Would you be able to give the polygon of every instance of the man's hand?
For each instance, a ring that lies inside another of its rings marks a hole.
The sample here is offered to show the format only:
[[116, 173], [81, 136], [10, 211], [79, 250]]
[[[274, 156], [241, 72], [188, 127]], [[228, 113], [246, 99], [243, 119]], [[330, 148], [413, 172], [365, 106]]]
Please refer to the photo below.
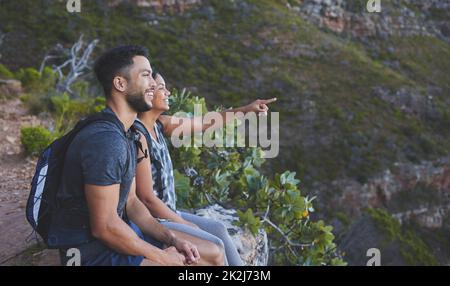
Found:
[[267, 115], [267, 112], [269, 109], [267, 105], [277, 100], [277, 98], [271, 98], [273, 99], [262, 100], [264, 99], [259, 99], [243, 107], [243, 111], [246, 113], [251, 112], [255, 112], [259, 114], [263, 114]]
[[184, 266], [186, 262], [185, 256], [180, 253], [179, 253], [175, 247], [171, 246], [163, 250], [164, 254], [165, 252], [164, 260], [165, 264], [169, 266]]
[[199, 262], [200, 256], [197, 247], [193, 244], [186, 240], [177, 238], [174, 238], [173, 243], [172, 245], [181, 253], [185, 256], [186, 260], [186, 264], [195, 264]]

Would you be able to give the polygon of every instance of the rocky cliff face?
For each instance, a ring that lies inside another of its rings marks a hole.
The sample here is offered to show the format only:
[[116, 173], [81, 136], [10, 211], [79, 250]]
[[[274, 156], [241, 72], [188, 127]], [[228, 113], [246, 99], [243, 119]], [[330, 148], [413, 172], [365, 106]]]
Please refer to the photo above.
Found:
[[[444, 218], [450, 214], [450, 157], [446, 157], [433, 162], [424, 162], [417, 165], [402, 163], [397, 164], [393, 170], [387, 170], [383, 173], [370, 179], [367, 183], [362, 184], [354, 180], [337, 180], [332, 182], [332, 189], [340, 195], [334, 196], [327, 205], [327, 207], [343, 211], [352, 218], [359, 217], [365, 208], [384, 208], [388, 210], [401, 222], [414, 222], [421, 226], [428, 228], [443, 228]], [[325, 187], [319, 187], [315, 191], [319, 194], [328, 192]]]
[[[426, 1], [410, 0], [396, 0], [389, 3], [381, 2], [381, 13], [368, 13], [366, 9], [366, 1], [322, 0], [301, 0], [290, 7], [306, 17], [314, 23], [322, 27], [326, 27], [336, 32], [340, 33], [345, 32], [357, 37], [367, 37], [372, 36], [385, 37], [391, 35], [411, 36], [412, 35], [435, 35], [447, 41], [450, 39], [450, 24], [448, 20], [450, 13], [450, 3], [446, 1], [442, 1], [430, 0]], [[437, 18], [433, 16], [437, 14], [441, 15]], [[445, 14], [447, 18], [443, 17]]]
[[173, 11], [182, 12], [194, 6], [202, 3], [202, 0], [108, 0], [108, 4], [112, 7], [116, 6], [122, 3], [130, 3], [139, 7], [153, 8], [159, 10], [169, 10]]

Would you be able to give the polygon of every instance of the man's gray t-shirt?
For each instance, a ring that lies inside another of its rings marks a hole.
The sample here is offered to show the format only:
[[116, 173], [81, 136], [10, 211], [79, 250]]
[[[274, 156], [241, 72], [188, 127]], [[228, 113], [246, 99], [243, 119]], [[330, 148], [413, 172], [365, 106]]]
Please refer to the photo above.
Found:
[[[90, 233], [89, 220], [89, 212], [85, 195], [85, 184], [105, 186], [120, 184], [120, 189], [119, 200], [117, 207], [117, 212], [120, 217], [124, 216], [125, 205], [127, 200], [131, 185], [135, 175], [137, 155], [136, 146], [129, 131], [125, 133], [123, 124], [118, 121], [122, 128], [111, 122], [103, 121], [98, 121], [87, 126], [78, 133], [70, 145], [66, 154], [61, 185], [61, 189], [58, 192], [58, 197], [61, 202], [63, 207], [71, 210], [65, 213], [66, 218], [62, 218], [64, 225], [71, 225], [76, 228], [81, 227]], [[98, 241], [94, 240], [82, 246], [81, 245], [80, 250], [86, 252], [85, 257], [98, 252], [105, 247]], [[107, 108], [101, 112], [108, 112], [114, 114], [111, 109]]]

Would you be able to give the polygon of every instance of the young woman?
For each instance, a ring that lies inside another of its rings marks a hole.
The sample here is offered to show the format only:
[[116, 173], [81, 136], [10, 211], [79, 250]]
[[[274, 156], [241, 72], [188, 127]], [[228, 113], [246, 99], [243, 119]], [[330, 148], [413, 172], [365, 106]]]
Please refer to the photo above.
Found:
[[[163, 77], [159, 74], [154, 75], [157, 85], [152, 104], [152, 110], [138, 114], [139, 121], [135, 124], [143, 131], [144, 150], [148, 149], [151, 154], [151, 162], [144, 164], [139, 164], [136, 171], [137, 195], [155, 217], [162, 219], [162, 223], [173, 231], [176, 231], [176, 235], [189, 240], [193, 236], [202, 240], [202, 241], [192, 241], [197, 247], [200, 253], [200, 257], [208, 256], [208, 249], [203, 246], [202, 242], [206, 240], [224, 248], [227, 265], [236, 266], [244, 265], [241, 258], [224, 225], [218, 221], [184, 212], [176, 211], [176, 197], [174, 185], [173, 168], [165, 137], [170, 137], [173, 131], [182, 129], [184, 134], [190, 134], [206, 130], [211, 125], [202, 123], [202, 117], [194, 117], [189, 119], [177, 120], [171, 116], [161, 114], [170, 109], [169, 100], [170, 93], [167, 89]], [[277, 99], [273, 98], [268, 100], [257, 100], [246, 106], [225, 111], [235, 113], [240, 111], [244, 114], [248, 112], [267, 113], [268, 109], [267, 105]], [[224, 122], [233, 118], [225, 118], [225, 112], [221, 113]], [[151, 140], [151, 144], [146, 144], [147, 140]]]

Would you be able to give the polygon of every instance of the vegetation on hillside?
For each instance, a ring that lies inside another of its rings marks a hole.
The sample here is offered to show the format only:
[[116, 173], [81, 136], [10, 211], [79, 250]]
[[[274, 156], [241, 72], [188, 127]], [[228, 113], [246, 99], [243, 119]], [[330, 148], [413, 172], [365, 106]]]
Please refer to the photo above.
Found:
[[[362, 182], [398, 161], [416, 162], [441, 156], [450, 150], [449, 129], [444, 127], [450, 125], [450, 108], [447, 102], [450, 89], [448, 78], [450, 71], [450, 50], [447, 43], [431, 36], [393, 37], [382, 40], [372, 38], [369, 45], [316, 28], [288, 9], [283, 1], [256, 0], [240, 1], [209, 0], [204, 5], [180, 15], [169, 12], [159, 12], [124, 4], [118, 9], [108, 8], [101, 0], [84, 3], [82, 13], [68, 14], [63, 4], [55, 1], [8, 1], [0, 12], [3, 32], [20, 35], [7, 44], [2, 58], [12, 70], [25, 66], [38, 66], [46, 53], [57, 43], [68, 45], [76, 41], [82, 32], [87, 39], [100, 39], [98, 51], [126, 42], [145, 45], [150, 49], [152, 65], [164, 75], [172, 87], [185, 87], [206, 98], [211, 105], [235, 106], [257, 98], [278, 97], [279, 101], [272, 109], [280, 112], [282, 129], [281, 138], [282, 147], [279, 159], [270, 161], [265, 169], [274, 172], [287, 168], [295, 170], [307, 186], [316, 181], [327, 182], [340, 177], [355, 178]], [[438, 93], [432, 100], [432, 116], [403, 112], [400, 107], [380, 98], [373, 92], [377, 86], [394, 93], [403, 88], [408, 88], [425, 98], [428, 88], [437, 88]], [[313, 120], [305, 114], [305, 105], [314, 101]], [[398, 62], [399, 69], [392, 68], [385, 62]], [[21, 41], [27, 39], [26, 45]]]

